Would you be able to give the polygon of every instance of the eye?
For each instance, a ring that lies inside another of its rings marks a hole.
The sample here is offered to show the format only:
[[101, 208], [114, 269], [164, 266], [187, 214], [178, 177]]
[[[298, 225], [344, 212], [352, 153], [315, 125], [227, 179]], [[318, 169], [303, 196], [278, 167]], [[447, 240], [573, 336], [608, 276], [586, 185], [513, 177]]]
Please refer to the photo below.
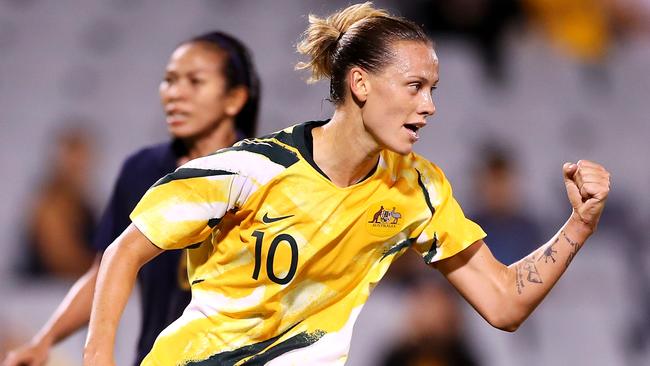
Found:
[[418, 91], [421, 89], [422, 85], [420, 82], [413, 82], [408, 85], [408, 87], [412, 89], [412, 90], [417, 92]]
[[175, 82], [176, 78], [170, 75], [167, 75], [163, 78], [162, 83], [171, 84]]
[[198, 86], [204, 83], [204, 80], [197, 78], [190, 78], [190, 81], [191, 85], [196, 86]]

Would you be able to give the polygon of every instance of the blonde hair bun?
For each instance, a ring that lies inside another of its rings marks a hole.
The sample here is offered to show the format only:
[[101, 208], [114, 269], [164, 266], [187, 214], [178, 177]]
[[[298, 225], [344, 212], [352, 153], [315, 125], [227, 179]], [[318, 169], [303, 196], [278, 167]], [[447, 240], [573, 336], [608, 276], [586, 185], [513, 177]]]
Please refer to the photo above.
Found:
[[344, 34], [350, 30], [354, 25], [363, 20], [371, 18], [382, 17], [390, 17], [389, 13], [382, 9], [377, 9], [372, 6], [372, 2], [364, 2], [366, 3], [356, 4], [342, 10], [336, 12], [326, 18], [321, 18], [313, 14], [308, 15], [309, 25], [303, 35], [303, 39], [297, 44], [297, 51], [301, 54], [309, 56], [309, 62], [299, 62], [296, 66], [297, 70], [311, 69], [311, 76], [307, 82], [314, 82], [324, 78], [330, 78], [332, 75], [332, 56], [336, 49], [337, 44]]

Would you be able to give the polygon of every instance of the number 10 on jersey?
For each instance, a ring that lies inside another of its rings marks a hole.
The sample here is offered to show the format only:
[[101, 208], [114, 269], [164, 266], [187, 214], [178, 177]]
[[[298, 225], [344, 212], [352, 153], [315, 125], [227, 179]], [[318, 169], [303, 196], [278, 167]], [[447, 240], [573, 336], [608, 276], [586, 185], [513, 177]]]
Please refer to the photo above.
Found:
[[[294, 277], [297, 269], [298, 259], [298, 247], [295, 239], [289, 234], [280, 233], [276, 236], [272, 240], [266, 256], [266, 272], [269, 279], [274, 282], [281, 285], [288, 284]], [[287, 242], [291, 250], [291, 258], [289, 270], [284, 277], [278, 277], [275, 272], [274, 267], [274, 261], [277, 248], [283, 242]], [[265, 232], [255, 230], [252, 234], [256, 239], [255, 246], [255, 265], [252, 277], [253, 279], [257, 280], [261, 271], [263, 246]]]

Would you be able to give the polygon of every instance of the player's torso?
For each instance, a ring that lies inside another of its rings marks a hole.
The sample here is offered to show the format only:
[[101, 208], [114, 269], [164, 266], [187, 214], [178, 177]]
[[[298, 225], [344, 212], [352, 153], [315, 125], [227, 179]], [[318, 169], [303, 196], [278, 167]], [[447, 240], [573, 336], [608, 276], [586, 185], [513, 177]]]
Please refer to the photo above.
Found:
[[361, 283], [378, 279], [393, 259], [392, 255], [407, 247], [412, 232], [430, 217], [421, 189], [413, 183], [415, 176], [394, 177], [380, 167], [375, 174], [359, 184], [346, 188], [339, 188], [317, 173], [307, 162], [299, 161], [252, 195], [238, 211], [226, 215], [215, 229], [210, 246], [197, 250], [211, 252], [194, 256], [196, 268], [191, 277], [193, 291], [206, 291], [218, 293], [229, 299], [217, 310], [233, 317], [259, 316], [270, 321], [269, 328], [282, 327], [280, 323], [292, 324], [304, 318], [306, 313], [318, 311], [317, 307], [329, 305], [340, 297], [352, 291]]
[[166, 351], [180, 343], [193, 360], [221, 357], [225, 352], [247, 350], [251, 355], [269, 353], [268, 348], [291, 345], [297, 349], [313, 344], [326, 335], [340, 333], [341, 350], [334, 350], [329, 343], [327, 352], [342, 357], [346, 354], [352, 326], [373, 285], [382, 277], [395, 257], [408, 248], [432, 213], [425, 197], [418, 172], [413, 166], [403, 166], [409, 159], [402, 160], [383, 154], [374, 173], [363, 181], [347, 188], [337, 187], [302, 158], [266, 182], [247, 198], [243, 205], [225, 215], [214, 228], [211, 237], [198, 247], [189, 251], [192, 301], [181, 318], [162, 333], [154, 353], [163, 360]]

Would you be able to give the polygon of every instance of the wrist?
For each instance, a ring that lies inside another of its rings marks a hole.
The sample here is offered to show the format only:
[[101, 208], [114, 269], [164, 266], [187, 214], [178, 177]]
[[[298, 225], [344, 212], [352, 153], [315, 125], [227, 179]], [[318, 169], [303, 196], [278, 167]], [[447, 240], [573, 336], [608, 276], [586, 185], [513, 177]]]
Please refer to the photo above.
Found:
[[83, 355], [84, 365], [88, 364], [91, 365], [106, 365], [111, 363], [113, 359], [113, 355], [108, 351], [103, 351], [95, 347], [91, 346], [87, 346], [84, 350]]
[[596, 229], [592, 225], [586, 222], [574, 211], [571, 215], [566, 225], [565, 230], [570, 231], [575, 237], [576, 235], [576, 240], [583, 242], [590, 236], [591, 236]]
[[31, 342], [32, 346], [42, 348], [49, 348], [55, 343], [54, 336], [48, 333], [42, 335], [38, 335], [34, 338], [33, 338]]

